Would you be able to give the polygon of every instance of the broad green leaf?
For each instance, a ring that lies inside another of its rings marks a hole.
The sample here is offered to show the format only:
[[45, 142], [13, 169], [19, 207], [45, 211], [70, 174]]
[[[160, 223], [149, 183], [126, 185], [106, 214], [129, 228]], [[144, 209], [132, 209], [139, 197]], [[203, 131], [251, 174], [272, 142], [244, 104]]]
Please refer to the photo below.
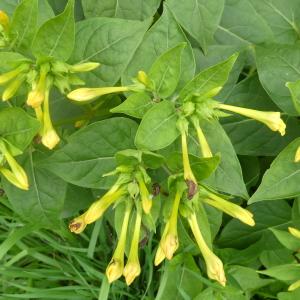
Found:
[[299, 239], [295, 237], [287, 231], [278, 230], [273, 228], [271, 228], [271, 230], [281, 244], [285, 247], [289, 249], [294, 251], [298, 251], [300, 248], [300, 239]]
[[31, 45], [32, 40], [36, 31], [38, 12], [38, 0], [23, 0], [17, 7], [13, 15], [12, 21], [10, 27], [10, 34], [12, 35], [14, 47], [21, 50], [23, 49], [28, 50]]
[[15, 9], [19, 2], [19, 0], [1, 0], [0, 3], [0, 9], [4, 11], [9, 15], [12, 15]]
[[154, 15], [160, 3], [160, 0], [124, 0], [120, 1], [116, 0], [84, 0], [82, 2], [84, 13], [86, 18], [99, 17], [106, 17], [127, 19], [138, 20], [144, 20]]
[[285, 265], [281, 265], [275, 266], [266, 270], [261, 271], [257, 271], [261, 274], [269, 276], [275, 278], [279, 280], [288, 281], [293, 280], [295, 281], [299, 279], [300, 277], [300, 265], [298, 264], [287, 264]]
[[233, 277], [243, 291], [253, 291], [257, 289], [261, 288], [275, 281], [268, 279], [263, 279], [259, 277], [256, 270], [246, 267], [236, 265], [234, 266], [230, 266], [228, 273], [230, 277]]
[[258, 158], [254, 156], [239, 156], [239, 160], [242, 168], [243, 176], [245, 184], [248, 190], [256, 186], [259, 180], [260, 176], [260, 163]]
[[[203, 130], [206, 137], [213, 153], [220, 153], [221, 160], [216, 170], [209, 178], [205, 180], [205, 183], [221, 191], [247, 199], [248, 195], [245, 184], [243, 178], [241, 167], [233, 147], [228, 137], [220, 124], [216, 121], [202, 123]], [[198, 149], [200, 148], [197, 141], [194, 137], [193, 142], [196, 144]]]
[[299, 111], [297, 111], [299, 104], [297, 101], [295, 104], [289, 90], [286, 86], [286, 82], [293, 82], [300, 79], [300, 44], [290, 45], [283, 45], [273, 44], [271, 45], [256, 48], [256, 59], [259, 78], [263, 86], [273, 101], [284, 111], [292, 115], [299, 115]]
[[181, 75], [178, 88], [181, 87], [194, 76], [195, 67], [195, 63], [192, 49], [182, 30], [167, 7], [164, 5], [164, 10], [161, 16], [145, 35], [143, 40], [135, 52], [128, 66], [122, 75], [122, 81], [125, 85], [131, 82], [132, 77], [136, 77], [137, 71], [142, 70], [148, 72], [154, 62], [158, 57], [169, 49], [174, 47], [180, 43], [185, 42], [187, 43], [187, 47], [183, 50], [181, 64]]
[[[234, 115], [221, 119], [221, 122], [233, 145], [237, 153], [241, 155], [255, 155], [272, 156], [277, 154], [294, 139], [300, 136], [300, 132], [299, 121], [292, 117], [288, 117], [282, 116], [287, 125], [287, 128], [285, 136], [281, 136], [276, 132], [271, 131], [267, 126], [253, 119], [246, 118], [238, 115]], [[226, 97], [225, 103], [242, 107], [264, 111], [278, 111], [277, 107], [270, 99], [262, 87], [257, 76], [253, 76], [238, 83]]]
[[36, 35], [32, 45], [32, 52], [37, 58], [42, 57], [53, 57], [60, 60], [64, 61], [68, 60], [72, 53], [74, 46], [75, 23], [74, 18], [74, 0], [69, 0], [64, 12], [48, 21], [41, 26]]
[[184, 87], [181, 91], [179, 95], [182, 101], [192, 94], [201, 94], [203, 95], [207, 93], [216, 88], [223, 87], [227, 80], [230, 72], [238, 56], [237, 54], [234, 54], [224, 61], [221, 62], [202, 71], [193, 79], [188, 83]]
[[213, 41], [213, 36], [219, 24], [222, 14], [224, 6], [224, 0], [207, 1], [203, 0], [188, 0], [184, 1], [168, 0], [167, 3], [168, 6], [181, 26], [197, 41], [205, 53], [207, 53], [207, 48]]
[[[295, 263], [296, 261], [292, 251], [286, 248], [283, 248], [281, 244], [279, 244], [280, 248], [272, 246], [273, 250], [268, 244], [264, 244], [264, 251], [260, 254], [259, 259], [262, 264], [265, 268], [270, 268], [278, 265], [289, 264]], [[265, 238], [265, 243], [269, 242]], [[277, 238], [275, 241], [278, 242]]]
[[[96, 86], [105, 86], [114, 85], [119, 79], [127, 66], [150, 24], [149, 19], [143, 22], [109, 18], [93, 18], [76, 23], [76, 32], [75, 49], [71, 60], [76, 63], [81, 62], [93, 61], [101, 63], [100, 67], [82, 76], [83, 79], [87, 81], [89, 85]], [[131, 77], [136, 77], [136, 73]], [[132, 83], [130, 77], [130, 84]]]
[[138, 129], [135, 140], [135, 143], [138, 148], [153, 151], [161, 149], [166, 147], [172, 143], [178, 136], [179, 132], [176, 125], [177, 121], [177, 114], [173, 103], [165, 100], [157, 104], [150, 109], [144, 116]]
[[177, 46], [163, 53], [154, 63], [151, 67], [148, 74], [150, 80], [153, 85], [154, 90], [155, 94], [164, 99], [172, 95], [176, 88], [177, 87], [181, 72], [181, 58], [183, 49], [187, 45], [184, 43], [182, 43]]
[[14, 209], [22, 218], [28, 222], [37, 224], [54, 229], [58, 229], [61, 212], [63, 208], [67, 185], [63, 180], [52, 174], [48, 171], [40, 168], [36, 165], [35, 158], [30, 152], [23, 164], [29, 179], [29, 190], [27, 191], [22, 190], [12, 185], [2, 177], [3, 186], [8, 198]]
[[295, 154], [297, 149], [300, 145], [300, 137], [288, 145], [277, 157], [272, 163], [270, 169], [267, 170], [263, 177], [262, 182], [255, 193], [249, 200], [249, 204], [252, 203], [265, 200], [274, 200], [278, 199], [291, 198], [296, 196], [300, 194], [300, 187], [299, 183], [300, 177], [300, 163], [295, 163]]
[[265, 42], [272, 41], [274, 37], [272, 32], [269, 26], [262, 16], [255, 9], [252, 5], [250, 1], [246, 0], [226, 0], [225, 5], [220, 24], [216, 33], [215, 38], [219, 44], [233, 45], [237, 45], [244, 48], [252, 44], [259, 44]]
[[40, 128], [40, 123], [34, 118], [30, 116], [21, 109], [19, 108], [7, 108], [0, 110], [0, 137], [3, 138], [7, 141], [14, 147], [15, 147], [22, 152], [26, 149], [31, 142], [34, 137], [38, 132]]
[[[247, 208], [253, 213], [256, 224], [253, 228], [233, 219], [228, 223], [227, 223], [222, 232], [219, 239], [218, 243], [223, 247], [235, 247], [240, 249], [248, 246], [252, 244], [259, 239], [265, 234], [273, 237], [273, 235], [268, 228], [274, 228], [279, 229], [286, 230], [288, 226], [293, 226], [291, 219], [291, 208], [288, 203], [282, 200], [278, 200], [273, 202], [267, 202], [255, 203]], [[265, 243], [265, 249], [272, 247], [272, 245]]]
[[159, 286], [159, 288], [155, 300], [176, 299], [183, 299], [181, 294], [187, 295], [188, 299], [192, 299], [201, 291], [203, 286], [199, 280], [198, 276], [201, 276], [198, 268], [193, 259], [190, 255], [185, 255], [185, 257], [181, 256], [176, 256], [173, 260], [166, 264]]
[[0, 52], [0, 71], [4, 73], [10, 71], [15, 68], [22, 62], [28, 60], [26, 57], [16, 52]]
[[79, 186], [92, 188], [105, 189], [111, 186], [115, 178], [109, 177], [102, 177], [102, 175], [114, 170], [116, 165], [114, 156], [116, 152], [130, 148], [134, 148], [133, 142], [137, 127], [136, 123], [130, 119], [120, 118], [113, 118], [93, 123], [75, 133], [69, 137], [68, 142], [62, 149], [58, 150], [48, 159], [40, 164], [54, 173], [66, 181]]
[[291, 292], [281, 292], [277, 294], [278, 298], [278, 300], [292, 300], [299, 299], [300, 297], [300, 289], [297, 289]]
[[123, 113], [130, 116], [141, 119], [144, 115], [155, 103], [151, 98], [150, 95], [144, 92], [140, 92], [138, 93], [134, 93], [131, 95], [123, 102], [119, 105], [110, 110], [113, 113]]
[[300, 9], [298, 0], [289, 0], [288, 5], [286, 5], [286, 2], [281, 0], [249, 0], [258, 14], [263, 17], [268, 24], [274, 35], [276, 43], [289, 44], [293, 44], [299, 39], [300, 33], [299, 29], [300, 21]]

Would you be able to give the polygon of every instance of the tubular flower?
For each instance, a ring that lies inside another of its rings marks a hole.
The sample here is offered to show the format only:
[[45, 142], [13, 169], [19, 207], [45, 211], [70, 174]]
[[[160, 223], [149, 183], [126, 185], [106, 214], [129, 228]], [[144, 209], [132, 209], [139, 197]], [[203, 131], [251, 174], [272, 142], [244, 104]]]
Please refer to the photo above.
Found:
[[126, 242], [127, 231], [131, 209], [131, 203], [127, 203], [127, 205], [125, 213], [121, 231], [119, 240], [116, 248], [112, 258], [106, 270], [106, 275], [108, 279], [109, 283], [111, 283], [116, 280], [120, 278], [122, 276], [124, 269], [124, 257]]
[[190, 165], [189, 158], [187, 141], [188, 123], [185, 119], [179, 119], [177, 125], [178, 128], [181, 134], [182, 154], [183, 164], [184, 174], [184, 178], [186, 181], [188, 188], [188, 198], [191, 199], [196, 194], [197, 190], [197, 181], [194, 175]]
[[263, 123], [273, 131], [278, 131], [282, 136], [285, 135], [286, 124], [284, 122], [281, 118], [280, 116], [280, 112], [265, 112], [251, 109], [243, 108], [235, 106], [219, 103], [217, 107], [226, 110], [231, 111], [256, 120]]
[[294, 162], [296, 163], [300, 161], [300, 147], [298, 147], [295, 154]]
[[146, 186], [145, 182], [141, 173], [136, 174], [136, 178], [138, 182], [140, 194], [141, 195], [142, 205], [143, 209], [146, 214], [149, 214], [151, 210], [152, 205], [152, 201], [151, 196]]
[[199, 227], [198, 225], [197, 218], [195, 213], [193, 213], [188, 217], [188, 221], [199, 248], [202, 254], [206, 264], [208, 277], [219, 282], [222, 286], [226, 286], [226, 279], [223, 264], [221, 260], [215, 255], [207, 245], [203, 237]]
[[140, 212], [137, 211], [136, 219], [135, 222], [134, 231], [132, 239], [131, 244], [128, 260], [124, 269], [123, 274], [125, 278], [126, 282], [128, 286], [134, 281], [136, 277], [140, 275], [141, 271], [138, 254], [138, 248], [140, 235], [141, 221], [142, 217]]
[[197, 133], [198, 140], [200, 145], [201, 151], [204, 158], [208, 158], [213, 156], [209, 145], [205, 136], [200, 126], [198, 118], [194, 117], [192, 117], [192, 121]]
[[69, 230], [74, 233], [79, 234], [82, 232], [83, 232], [87, 225], [85, 221], [85, 214], [84, 214], [72, 220], [69, 224]]
[[44, 63], [46, 64], [41, 65], [40, 72], [40, 74], [38, 82], [34, 88], [34, 89], [29, 92], [26, 103], [30, 106], [34, 108], [36, 108], [40, 106], [44, 100], [46, 92], [47, 86], [47, 76], [50, 70], [50, 66], [48, 63]]
[[299, 288], [300, 286], [300, 280], [298, 280], [292, 284], [288, 287], [288, 291], [294, 291], [294, 290]]
[[7, 86], [2, 95], [2, 100], [5, 101], [6, 101], [12, 98], [17, 92], [21, 86], [24, 82], [25, 81], [25, 77], [22, 73], [22, 75], [20, 75], [13, 81]]
[[20, 74], [28, 71], [29, 69], [29, 64], [27, 63], [22, 63], [16, 68], [8, 72], [4, 73], [0, 75], [0, 85], [6, 84], [8, 82], [15, 78]]
[[226, 200], [212, 193], [208, 192], [208, 197], [205, 197], [203, 200], [210, 205], [220, 210], [233, 217], [238, 219], [242, 222], [250, 226], [254, 226], [255, 222], [253, 218], [253, 214], [249, 211], [241, 207], [240, 206]]
[[9, 26], [9, 18], [8, 16], [4, 11], [0, 10], [0, 25], [2, 25], [2, 27], [3, 27], [5, 31], [7, 31]]
[[165, 227], [163, 235], [160, 242], [160, 247], [164, 253], [166, 258], [170, 260], [173, 256], [179, 245], [178, 239], [177, 226], [178, 212], [180, 201], [183, 191], [182, 189], [177, 189], [175, 197], [172, 208], [171, 214], [169, 219]]
[[122, 87], [113, 87], [93, 88], [80, 88], [73, 91], [68, 94], [67, 97], [72, 100], [80, 102], [89, 101], [101, 96], [108, 94], [121, 92], [128, 91], [129, 91], [129, 87], [124, 87], [120, 86]]
[[295, 237], [300, 239], [300, 230], [297, 229], [293, 227], [288, 227], [289, 232]]
[[93, 70], [99, 67], [100, 65], [100, 63], [94, 62], [87, 62], [85, 63], [77, 64], [68, 66], [68, 70], [73, 73], [88, 72]]
[[10, 168], [10, 170], [7, 169], [3, 167], [2, 166], [0, 170], [3, 175], [13, 184], [19, 188], [24, 190], [28, 190], [29, 188], [28, 180], [26, 172], [24, 170], [18, 163], [11, 154], [9, 150], [7, 148], [5, 144], [1, 139], [0, 141], [0, 150], [7, 162]]
[[[157, 266], [166, 258], [165, 254], [160, 245], [159, 245], [156, 252], [154, 263], [155, 266]], [[167, 224], [166, 225], [167, 227]]]
[[49, 93], [50, 91], [48, 87], [45, 92], [44, 105], [43, 103], [44, 108], [43, 115], [42, 121], [43, 120], [42, 139], [42, 144], [47, 147], [47, 148], [52, 149], [59, 143], [60, 139], [58, 135], [53, 127], [50, 115], [49, 106]]

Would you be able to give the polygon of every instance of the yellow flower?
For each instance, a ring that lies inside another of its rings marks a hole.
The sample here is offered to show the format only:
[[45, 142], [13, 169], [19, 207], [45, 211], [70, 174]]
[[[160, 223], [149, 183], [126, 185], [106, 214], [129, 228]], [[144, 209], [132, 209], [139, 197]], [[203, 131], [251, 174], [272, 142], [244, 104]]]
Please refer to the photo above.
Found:
[[8, 16], [4, 11], [0, 10], [0, 23], [3, 27], [5, 31], [7, 31], [9, 26], [9, 18]]
[[159, 245], [157, 249], [155, 258], [154, 265], [157, 266], [166, 258], [165, 254], [160, 245]]
[[133, 282], [136, 277], [140, 275], [141, 271], [138, 254], [138, 249], [140, 233], [141, 223], [141, 213], [137, 211], [136, 219], [135, 224], [134, 231], [129, 254], [128, 260], [123, 272], [126, 282], [128, 286]]
[[300, 146], [299, 146], [296, 151], [294, 161], [296, 163], [300, 161]]
[[152, 199], [144, 181], [143, 176], [140, 172], [136, 176], [136, 178], [138, 182], [140, 195], [141, 195], [142, 205], [143, 209], [146, 214], [149, 214], [151, 210], [152, 206]]
[[29, 92], [26, 103], [30, 106], [34, 108], [36, 108], [40, 106], [44, 100], [46, 94], [47, 84], [48, 84], [47, 79], [48, 72], [50, 71], [50, 67], [49, 64], [43, 64], [40, 69], [40, 75], [39, 80], [37, 84], [32, 91]]
[[112, 258], [106, 270], [106, 275], [108, 279], [109, 283], [111, 283], [116, 280], [120, 278], [122, 276], [124, 269], [124, 257], [126, 241], [127, 231], [129, 219], [131, 211], [131, 204], [127, 203], [127, 205], [125, 213], [121, 231], [119, 240], [116, 248]]
[[99, 67], [100, 65], [100, 63], [94, 62], [85, 62], [87, 63], [82, 63], [73, 65], [69, 65], [69, 71], [75, 73], [84, 72], [88, 72], [93, 70]]
[[255, 222], [253, 218], [253, 214], [249, 211], [241, 207], [240, 206], [226, 200], [212, 193], [208, 192], [209, 196], [204, 198], [203, 200], [210, 205], [224, 212], [233, 217], [238, 219], [242, 222], [250, 226], [254, 226]]
[[52, 149], [59, 143], [60, 139], [58, 135], [53, 127], [50, 115], [49, 106], [49, 90], [48, 88], [45, 92], [44, 105], [43, 120], [42, 139], [42, 144], [47, 147], [47, 148]]
[[223, 264], [221, 260], [215, 255], [207, 245], [203, 237], [197, 222], [197, 218], [195, 213], [193, 213], [188, 217], [188, 221], [199, 248], [202, 254], [206, 264], [208, 277], [219, 282], [222, 286], [226, 286], [226, 279]]
[[89, 101], [101, 96], [104, 95], [108, 94], [122, 92], [127, 91], [130, 89], [127, 87], [104, 87], [102, 88], [80, 88], [73, 91], [68, 94], [67, 97], [72, 100], [80, 102]]
[[217, 107], [226, 110], [231, 111], [256, 120], [263, 123], [267, 126], [273, 131], [278, 131], [282, 136], [285, 135], [286, 124], [284, 122], [281, 118], [280, 116], [280, 112], [267, 112], [250, 109], [229, 105], [219, 103]]
[[5, 178], [14, 185], [19, 188], [24, 190], [28, 190], [28, 185], [25, 185], [19, 182], [19, 181], [13, 173], [8, 169], [1, 167], [0, 166], [0, 171]]
[[212, 157], [213, 156], [209, 145], [205, 136], [200, 126], [199, 121], [197, 117], [192, 117], [192, 121], [196, 130], [198, 139], [203, 157], [206, 158]]
[[288, 291], [294, 291], [294, 290], [299, 288], [300, 286], [300, 280], [298, 280], [292, 284], [288, 287]]
[[288, 227], [289, 232], [295, 237], [300, 239], [300, 230], [297, 229], [292, 227]]
[[69, 224], [69, 230], [74, 233], [79, 234], [84, 231], [85, 228], [87, 224], [85, 222], [85, 214], [82, 215], [72, 220]]

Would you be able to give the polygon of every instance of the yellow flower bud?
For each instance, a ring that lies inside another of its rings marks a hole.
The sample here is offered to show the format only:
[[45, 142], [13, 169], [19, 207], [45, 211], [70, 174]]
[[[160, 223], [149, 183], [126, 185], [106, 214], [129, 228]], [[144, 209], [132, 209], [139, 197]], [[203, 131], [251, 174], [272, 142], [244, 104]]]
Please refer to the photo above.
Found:
[[157, 266], [166, 258], [165, 254], [160, 245], [159, 245], [157, 249], [155, 258], [154, 265]]
[[121, 231], [119, 240], [116, 248], [112, 258], [106, 270], [106, 275], [108, 279], [109, 283], [111, 283], [116, 280], [120, 278], [122, 276], [124, 269], [124, 255], [125, 251], [126, 239], [128, 224], [131, 211], [131, 204], [127, 203], [127, 205], [125, 213]]
[[284, 122], [281, 118], [280, 116], [280, 112], [267, 112], [250, 109], [244, 108], [239, 107], [220, 103], [217, 107], [226, 110], [231, 111], [256, 120], [263, 123], [267, 126], [273, 131], [278, 131], [282, 136], [285, 135], [286, 124]]
[[138, 182], [140, 195], [141, 195], [142, 205], [143, 209], [146, 214], [149, 214], [151, 210], [152, 206], [152, 199], [144, 181], [143, 177], [141, 173], [140, 173], [136, 175], [136, 178]]
[[7, 31], [9, 26], [9, 18], [8, 16], [4, 11], [0, 10], [0, 23], [3, 27], [5, 31]]
[[49, 106], [49, 90], [48, 88], [45, 92], [44, 106], [43, 119], [43, 123], [42, 138], [41, 140], [43, 145], [50, 149], [52, 149], [59, 143], [60, 139], [58, 135], [53, 127], [50, 115]]
[[69, 66], [69, 71], [73, 73], [86, 72], [92, 71], [100, 66], [100, 63], [94, 62], [87, 62], [85, 63], [84, 63], [72, 65]]
[[294, 161], [296, 163], [300, 161], [300, 146], [299, 146], [296, 151]]
[[300, 239], [300, 230], [297, 229], [293, 227], [288, 227], [289, 232], [295, 237]]
[[68, 98], [72, 100], [80, 102], [89, 101], [101, 96], [108, 94], [122, 92], [127, 91], [130, 89], [127, 87], [105, 87], [101, 88], [81, 88], [74, 90], [67, 95]]
[[28, 190], [28, 185], [23, 185], [23, 183], [19, 181], [13, 173], [8, 169], [1, 167], [0, 166], [0, 171], [5, 178], [11, 183], [17, 187], [24, 190]]
[[249, 211], [241, 207], [240, 206], [226, 200], [214, 194], [209, 192], [209, 198], [204, 198], [203, 200], [210, 205], [220, 210], [233, 217], [238, 219], [242, 222], [250, 226], [254, 226], [255, 222], [253, 218], [253, 214]]
[[198, 225], [197, 218], [195, 213], [193, 213], [188, 217], [188, 221], [199, 248], [202, 254], [206, 264], [208, 277], [219, 282], [222, 286], [226, 286], [226, 279], [223, 264], [221, 260], [213, 253], [207, 245], [203, 237], [199, 227]]
[[16, 68], [10, 71], [0, 75], [0, 85], [6, 84], [6, 83], [15, 78], [20, 74], [29, 70], [29, 64], [25, 63], [23, 63]]
[[126, 284], [129, 286], [135, 279], [135, 278], [139, 276], [141, 272], [141, 268], [139, 262], [137, 261], [131, 261], [126, 264], [126, 265], [123, 272], [124, 278], [125, 276]]
[[17, 78], [12, 82], [8, 85], [8, 86], [4, 91], [2, 95], [2, 100], [5, 101], [6, 101], [12, 98], [16, 93], [19, 89], [22, 84], [25, 80], [25, 76], [20, 76]]
[[150, 85], [150, 81], [148, 75], [143, 71], [139, 71], [138, 74], [137, 78], [139, 82], [140, 82], [146, 86], [149, 86]]
[[299, 288], [300, 286], [300, 280], [298, 280], [292, 284], [288, 287], [288, 291], [294, 291], [294, 290]]
[[197, 117], [192, 117], [192, 120], [197, 133], [198, 140], [200, 145], [201, 151], [204, 158], [208, 158], [213, 156], [209, 145], [205, 136], [200, 126], [199, 121]]

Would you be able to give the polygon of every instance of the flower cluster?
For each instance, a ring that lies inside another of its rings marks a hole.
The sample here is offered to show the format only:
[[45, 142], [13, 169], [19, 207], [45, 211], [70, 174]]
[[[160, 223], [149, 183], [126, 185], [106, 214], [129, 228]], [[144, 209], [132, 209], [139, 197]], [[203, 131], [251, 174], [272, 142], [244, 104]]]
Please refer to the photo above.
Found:
[[[109, 282], [113, 282], [123, 275], [128, 285], [132, 283], [136, 277], [140, 274], [141, 270], [138, 253], [141, 228], [143, 215], [149, 214], [152, 206], [152, 199], [153, 195], [150, 194], [148, 187], [151, 181], [143, 166], [138, 166], [135, 168], [120, 165], [112, 174], [118, 174], [118, 178], [114, 185], [99, 199], [92, 204], [83, 214], [77, 217], [70, 222], [69, 227], [70, 231], [78, 234], [82, 232], [88, 224], [90, 224], [101, 218], [107, 209], [111, 206], [115, 207], [125, 202], [125, 211], [122, 226], [117, 245], [112, 258], [107, 267], [106, 272]], [[135, 220], [133, 232], [131, 239], [131, 243], [126, 265], [124, 263], [125, 249], [128, 232], [129, 219], [131, 215], [135, 215]]]

